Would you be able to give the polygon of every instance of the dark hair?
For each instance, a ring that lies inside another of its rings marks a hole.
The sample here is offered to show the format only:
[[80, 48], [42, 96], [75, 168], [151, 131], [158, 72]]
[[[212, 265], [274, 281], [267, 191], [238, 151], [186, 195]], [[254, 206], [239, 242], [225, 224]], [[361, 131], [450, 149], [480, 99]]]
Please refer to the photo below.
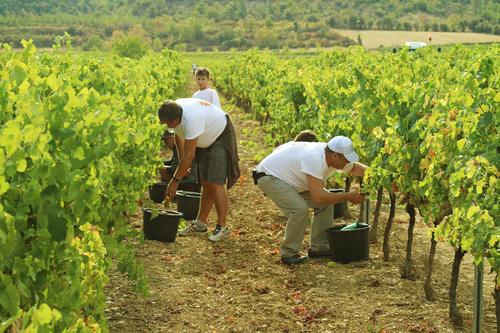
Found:
[[318, 142], [318, 138], [316, 134], [311, 130], [303, 130], [295, 137], [294, 141], [313, 142]]
[[198, 67], [195, 72], [195, 76], [203, 76], [210, 77], [210, 72], [208, 68], [204, 67]]
[[[326, 145], [325, 148], [325, 152], [326, 154], [330, 154], [337, 153], [335, 152], [328, 147], [328, 145]], [[339, 154], [338, 152], [337, 154]]]
[[181, 106], [174, 101], [171, 100], [167, 100], [158, 110], [158, 116], [161, 121], [172, 121], [177, 119], [181, 119], [183, 110]]

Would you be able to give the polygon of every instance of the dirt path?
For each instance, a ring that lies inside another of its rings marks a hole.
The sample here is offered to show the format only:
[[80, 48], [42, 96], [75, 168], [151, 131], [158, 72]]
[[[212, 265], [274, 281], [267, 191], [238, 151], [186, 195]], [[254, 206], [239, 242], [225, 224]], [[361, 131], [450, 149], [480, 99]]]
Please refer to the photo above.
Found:
[[[434, 332], [471, 332], [473, 269], [469, 256], [462, 265], [458, 296], [460, 307], [464, 312], [466, 329], [454, 329], [448, 319], [448, 287], [453, 255], [450, 245], [440, 243], [437, 250], [434, 283], [437, 294], [437, 302], [426, 302], [423, 291], [424, 267], [429, 244], [427, 229], [419, 219], [416, 227], [414, 257], [419, 278], [414, 282], [400, 279], [399, 266], [403, 260], [406, 243], [407, 216], [399, 208], [391, 239], [392, 255], [391, 262], [384, 262], [380, 244], [370, 245], [370, 261], [344, 265], [331, 263], [325, 259], [311, 261], [304, 265], [290, 268], [279, 263], [279, 245], [282, 240], [285, 220], [271, 201], [264, 197], [252, 182], [249, 171], [255, 166], [254, 156], [261, 149], [263, 135], [256, 123], [232, 107], [231, 116], [240, 135], [240, 146], [242, 179], [230, 192], [229, 226], [232, 232], [230, 238], [220, 243], [212, 243], [205, 237], [178, 237], [175, 243], [166, 244], [150, 241], [136, 245], [138, 257], [143, 261], [152, 296], [144, 298], [134, 293], [124, 277], [112, 271], [107, 289], [107, 317], [111, 332]], [[485, 274], [485, 332], [495, 332], [495, 325], [492, 274]], [[381, 228], [385, 227], [388, 211], [384, 206], [381, 218]], [[143, 224], [140, 213], [133, 222], [138, 229]], [[352, 215], [357, 215], [357, 209], [350, 207]], [[212, 229], [216, 221], [212, 214]]]

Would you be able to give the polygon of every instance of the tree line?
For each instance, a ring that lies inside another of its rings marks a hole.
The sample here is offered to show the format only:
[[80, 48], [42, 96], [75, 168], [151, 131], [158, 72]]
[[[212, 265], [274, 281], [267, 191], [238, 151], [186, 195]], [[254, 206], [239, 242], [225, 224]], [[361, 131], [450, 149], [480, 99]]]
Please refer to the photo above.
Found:
[[[93, 41], [87, 48], [95, 47], [97, 37], [104, 42], [110, 39], [115, 31], [127, 32], [140, 24], [151, 44], [157, 38], [156, 45], [192, 50], [200, 48], [206, 50], [218, 49], [225, 50], [232, 48], [245, 49], [256, 47], [273, 49], [287, 47], [293, 48], [344, 45], [355, 43], [337, 34], [334, 29], [430, 31], [476, 32], [494, 34], [500, 34], [500, 3], [494, 0], [411, 0], [407, 1], [397, 0], [342, 0], [336, 1], [314, 0], [308, 1], [308, 6], [301, 6], [297, 1], [287, 0], [269, 2], [261, 0], [200, 0], [148, 0], [111, 2], [107, 0], [61, 1], [50, 0], [42, 2], [32, 1], [7, 0], [0, 2], [0, 41], [13, 43], [26, 35], [26, 27], [35, 26], [42, 32], [39, 36], [54, 36], [49, 27], [58, 27], [63, 31], [70, 29], [83, 37], [77, 42], [84, 46], [92, 37]], [[17, 33], [6, 33], [5, 28], [18, 28]], [[43, 43], [49, 43], [50, 39], [46, 37]]]

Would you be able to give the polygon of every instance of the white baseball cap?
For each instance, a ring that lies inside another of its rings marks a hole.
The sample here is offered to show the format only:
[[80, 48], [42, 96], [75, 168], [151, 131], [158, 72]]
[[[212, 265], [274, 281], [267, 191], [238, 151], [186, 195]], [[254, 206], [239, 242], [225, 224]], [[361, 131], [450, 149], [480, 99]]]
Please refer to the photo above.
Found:
[[354, 151], [352, 140], [344, 136], [336, 136], [330, 140], [327, 145], [329, 149], [335, 152], [343, 154], [349, 162], [355, 162], [359, 161], [359, 155]]

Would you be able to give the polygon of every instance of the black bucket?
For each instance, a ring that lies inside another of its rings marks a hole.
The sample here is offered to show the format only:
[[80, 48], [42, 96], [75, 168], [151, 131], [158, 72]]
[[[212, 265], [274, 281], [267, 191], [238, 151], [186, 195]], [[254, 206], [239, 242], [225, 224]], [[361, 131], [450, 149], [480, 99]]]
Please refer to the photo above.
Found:
[[177, 210], [182, 213], [183, 213], [184, 219], [188, 220], [192, 220], [196, 219], [199, 209], [200, 204], [201, 194], [197, 192], [183, 191], [176, 191], [177, 205]]
[[149, 187], [149, 195], [151, 200], [156, 203], [162, 203], [164, 200], [166, 191], [168, 184], [169, 183], [163, 182], [158, 182], [160, 183], [156, 183]]
[[175, 171], [175, 170], [172, 166], [168, 165], [163, 167], [164, 169], [163, 168], [164, 172], [160, 171], [161, 178], [161, 182], [167, 182], [167, 183], [171, 180], [172, 176]]
[[159, 209], [159, 214], [151, 220], [152, 213], [152, 209], [148, 208], [143, 208], [143, 228], [145, 239], [150, 240], [155, 240], [163, 242], [174, 242], [176, 238], [179, 224], [182, 213], [176, 211]]
[[370, 225], [362, 223], [358, 223], [357, 229], [341, 231], [344, 225], [331, 227], [326, 229], [330, 250], [332, 260], [337, 262], [346, 263], [355, 261], [368, 260], [369, 258], [369, 231], [371, 227]]
[[201, 185], [198, 183], [194, 181], [190, 181], [188, 182], [181, 182], [178, 187], [179, 191], [190, 192], [194, 192], [199, 193], [201, 189]]
[[[347, 211], [348, 207], [347, 206], [347, 202], [339, 202], [341, 203], [334, 204], [333, 218], [335, 219], [340, 218], [346, 216]], [[328, 191], [332, 193], [344, 193], [345, 191], [344, 189], [338, 188], [336, 189], [329, 189]]]

